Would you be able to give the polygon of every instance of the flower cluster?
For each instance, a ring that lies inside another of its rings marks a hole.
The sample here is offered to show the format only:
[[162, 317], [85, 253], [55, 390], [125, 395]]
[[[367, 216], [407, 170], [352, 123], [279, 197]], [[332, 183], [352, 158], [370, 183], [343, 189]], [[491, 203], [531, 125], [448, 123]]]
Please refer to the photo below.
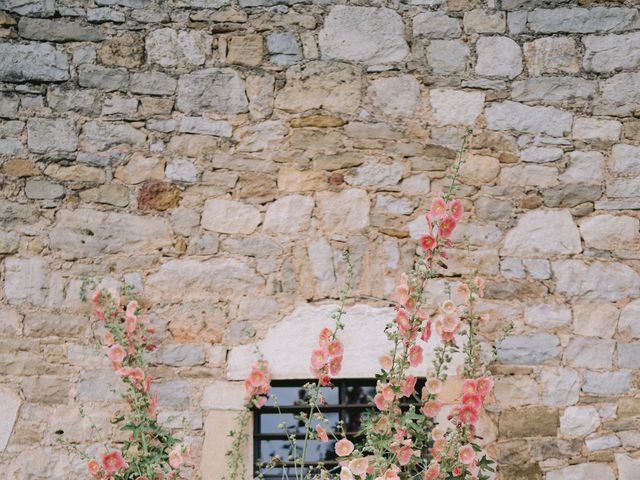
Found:
[[319, 379], [320, 385], [325, 386], [330, 384], [331, 378], [339, 375], [342, 368], [342, 364], [344, 349], [342, 342], [335, 338], [335, 332], [328, 328], [324, 328], [319, 335], [319, 347], [313, 350], [311, 354], [311, 371], [314, 376]]
[[268, 398], [268, 394], [271, 388], [271, 374], [268, 363], [265, 359], [261, 359], [253, 365], [244, 383], [248, 398], [248, 404], [260, 408], [265, 404]]
[[151, 392], [152, 376], [147, 370], [146, 354], [156, 348], [149, 337], [156, 331], [146, 318], [140, 318], [140, 305], [125, 293], [122, 297], [115, 291], [97, 289], [93, 294], [91, 300], [102, 331], [102, 343], [107, 349], [107, 354], [117, 375], [121, 377], [126, 386], [122, 396], [130, 408], [130, 412], [111, 421], [130, 433], [120, 449], [111, 449], [100, 456], [99, 460], [95, 458], [88, 459], [87, 469], [92, 478], [116, 480], [177, 480], [183, 477], [183, 468], [195, 468], [189, 461], [191, 454], [191, 446], [180, 441], [173, 434], [157, 423], [158, 396]]

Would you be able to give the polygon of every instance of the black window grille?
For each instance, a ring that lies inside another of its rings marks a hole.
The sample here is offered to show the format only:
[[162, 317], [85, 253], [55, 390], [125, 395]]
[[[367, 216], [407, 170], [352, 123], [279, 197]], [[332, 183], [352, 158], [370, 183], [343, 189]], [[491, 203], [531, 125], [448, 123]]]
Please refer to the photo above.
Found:
[[[297, 458], [302, 457], [302, 447], [305, 435], [305, 425], [294, 417], [303, 412], [308, 413], [307, 394], [304, 385], [312, 380], [273, 381], [271, 394], [263, 409], [255, 410], [253, 430], [255, 475], [267, 479], [295, 478], [295, 469], [290, 458], [293, 452], [291, 443], [281, 427], [284, 421], [289, 434], [294, 434], [297, 440]], [[353, 440], [356, 433], [360, 428], [364, 413], [374, 407], [373, 402], [376, 381], [372, 379], [335, 379], [331, 381], [335, 387], [322, 387], [321, 392], [327, 404], [320, 410], [329, 421], [329, 425], [323, 425], [329, 433], [329, 442], [323, 443], [317, 440], [310, 440], [307, 447], [305, 467], [312, 472], [322, 465], [329, 469], [338, 467], [334, 450], [335, 442], [330, 433], [337, 431], [338, 423], [342, 421], [348, 437]], [[266, 462], [277, 455], [280, 460], [277, 465], [267, 466]], [[415, 388], [419, 392], [425, 382], [419, 380]], [[311, 424], [314, 428], [318, 422], [314, 419]], [[274, 395], [278, 400], [278, 407], [274, 402]], [[341, 435], [335, 434], [339, 439]]]

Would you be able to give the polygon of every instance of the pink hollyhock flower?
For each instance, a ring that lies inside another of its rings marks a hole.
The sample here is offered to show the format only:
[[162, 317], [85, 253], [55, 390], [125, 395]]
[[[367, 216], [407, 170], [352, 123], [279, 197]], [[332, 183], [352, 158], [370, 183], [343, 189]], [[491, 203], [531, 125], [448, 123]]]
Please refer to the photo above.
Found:
[[254, 401], [254, 404], [257, 409], [261, 409], [266, 403], [267, 401], [267, 397], [263, 395], [259, 395]]
[[450, 333], [454, 333], [457, 329], [459, 325], [460, 321], [459, 322], [459, 317], [453, 314], [446, 314], [442, 319], [442, 328], [443, 332]]
[[445, 237], [449, 237], [453, 232], [457, 224], [454, 218], [449, 216], [441, 220], [439, 227], [439, 232], [441, 236]]
[[385, 416], [381, 416], [376, 422], [374, 429], [377, 433], [383, 433], [387, 431], [389, 426], [388, 418]]
[[389, 355], [381, 355], [383, 356], [379, 357], [379, 362], [382, 368], [387, 371], [391, 370], [393, 364], [393, 360], [391, 356]]
[[380, 391], [383, 397], [386, 402], [391, 402], [395, 399], [395, 394], [391, 385], [387, 383], [388, 384], [385, 384], [381, 385]]
[[138, 302], [134, 300], [133, 300], [128, 303], [126, 307], [125, 316], [135, 316], [138, 308]]
[[409, 446], [403, 446], [398, 450], [397, 455], [398, 461], [401, 466], [407, 465], [410, 461], [413, 454], [413, 449]]
[[151, 398], [149, 402], [149, 407], [148, 405], [147, 411], [150, 417], [154, 417], [156, 413], [158, 404], [158, 399], [157, 394], [154, 394]]
[[177, 469], [181, 467], [184, 462], [184, 457], [183, 459], [181, 448], [180, 446], [176, 446], [170, 451], [169, 456], [169, 464], [172, 468]]
[[444, 218], [447, 212], [447, 205], [443, 198], [438, 197], [433, 199], [430, 209], [430, 214], [432, 218], [436, 219], [440, 219]]
[[338, 357], [330, 360], [329, 367], [330, 375], [335, 377], [336, 376], [340, 374], [342, 366], [342, 357]]
[[457, 223], [462, 217], [464, 212], [464, 207], [462, 201], [458, 199], [456, 199], [449, 203], [449, 209], [451, 213], [451, 215]]
[[456, 477], [460, 476], [462, 473], [462, 468], [459, 466], [454, 466], [452, 469], [452, 475]]
[[319, 383], [321, 386], [325, 386], [330, 385], [331, 379], [330, 375], [326, 374], [321, 374], [319, 377]]
[[427, 392], [433, 395], [437, 395], [442, 391], [442, 387], [443, 385], [441, 380], [437, 378], [429, 378], [426, 383], [425, 386]]
[[151, 384], [153, 378], [151, 374], [147, 374], [144, 381], [144, 387], [143, 389], [145, 393], [149, 393], [150, 392]]
[[349, 455], [354, 451], [354, 446], [352, 442], [345, 438], [343, 438], [337, 442], [335, 446], [335, 450], [336, 454], [340, 457], [344, 457]]
[[429, 466], [425, 473], [424, 480], [435, 480], [440, 474], [440, 466], [438, 463], [434, 463]]
[[445, 314], [451, 314], [455, 312], [457, 307], [455, 303], [451, 300], [447, 300], [442, 303], [441, 308]]
[[330, 340], [333, 335], [332, 331], [327, 327], [324, 327], [321, 331], [319, 335], [319, 342], [321, 346], [324, 346], [328, 344]]
[[113, 364], [115, 368], [121, 368], [122, 362], [126, 356], [125, 350], [122, 346], [118, 344], [113, 344], [109, 349], [109, 357]]
[[423, 359], [423, 348], [418, 345], [414, 345], [410, 348], [409, 355], [410, 367], [416, 367], [422, 363]]
[[439, 335], [441, 336], [441, 340], [445, 343], [452, 342], [455, 338], [455, 332], [443, 332]]
[[102, 458], [102, 465], [106, 472], [106, 473], [110, 474], [119, 470], [129, 468], [123, 457], [120, 451], [116, 450], [103, 455]]
[[399, 308], [397, 312], [396, 317], [396, 321], [400, 329], [405, 330], [411, 330], [411, 323], [409, 319], [409, 315], [407, 311], [403, 308]]
[[432, 330], [431, 326], [431, 322], [427, 322], [423, 330], [420, 338], [425, 342], [428, 342], [431, 336]]
[[457, 294], [458, 293], [461, 297], [465, 298], [468, 298], [470, 294], [471, 293], [469, 288], [466, 284], [462, 283], [456, 287]]
[[441, 401], [435, 400], [431, 400], [424, 403], [422, 407], [422, 411], [425, 416], [432, 417], [436, 417], [440, 411], [443, 405]]
[[468, 393], [475, 393], [477, 390], [477, 381], [473, 379], [466, 379], [463, 381], [462, 388], [462, 392], [463, 394]]
[[475, 462], [476, 455], [474, 450], [471, 445], [467, 444], [468, 445], [461, 446], [458, 451], [458, 460], [465, 465], [469, 465]]
[[486, 397], [491, 391], [493, 387], [494, 382], [492, 377], [482, 377], [477, 379], [476, 390], [482, 397]]
[[398, 475], [400, 472], [400, 468], [395, 465], [391, 465], [390, 468], [385, 471], [384, 476], [384, 480], [400, 480], [399, 476]]
[[465, 393], [462, 397], [460, 403], [463, 405], [470, 405], [477, 410], [481, 409], [482, 403], [482, 397], [477, 393]]
[[484, 288], [485, 284], [485, 280], [481, 277], [477, 276], [478, 277], [475, 277], [473, 282], [476, 287], [481, 290]]
[[137, 317], [134, 315], [127, 315], [125, 318], [125, 332], [130, 335], [131, 334], [135, 331], [137, 323]]
[[430, 234], [426, 235], [424, 235], [420, 237], [420, 243], [422, 247], [425, 251], [431, 251], [435, 249], [437, 245], [437, 242], [434, 236]]
[[461, 422], [464, 423], [474, 424], [478, 421], [479, 417], [479, 411], [471, 405], [467, 404], [460, 406], [458, 412], [458, 416]]
[[369, 467], [369, 463], [367, 458], [362, 457], [351, 460], [349, 463], [349, 468], [352, 472], [354, 474], [358, 476], [365, 476]]
[[401, 386], [402, 392], [405, 397], [410, 397], [413, 392], [414, 391], [417, 379], [414, 375], [408, 375], [401, 384]]
[[100, 289], [96, 289], [92, 295], [91, 299], [91, 303], [92, 303], [97, 306], [99, 304], [102, 297], [102, 290]]
[[410, 298], [409, 289], [406, 284], [401, 284], [395, 287], [394, 294], [394, 298], [396, 302], [402, 305], [406, 305]]
[[339, 476], [340, 480], [353, 480], [353, 474], [351, 470], [347, 467], [342, 465], [341, 470], [341, 471]]
[[334, 340], [328, 344], [327, 348], [329, 356], [332, 359], [339, 357], [343, 357], [342, 356], [344, 352], [344, 347], [341, 341], [339, 340]]
[[441, 429], [436, 427], [431, 430], [432, 438], [435, 440], [443, 439], [444, 438], [444, 434], [445, 432]]
[[249, 374], [247, 378], [248, 382], [251, 387], [256, 389], [263, 386], [267, 383], [267, 377], [264, 371], [255, 367], [253, 367]]
[[325, 429], [320, 425], [316, 425], [315, 429], [318, 436], [321, 442], [325, 443], [329, 441], [328, 435]]
[[103, 335], [103, 342], [106, 346], [110, 347], [114, 342], [115, 341], [113, 336], [109, 331], [105, 331]]
[[327, 364], [328, 360], [328, 356], [327, 351], [323, 348], [317, 348], [312, 351], [311, 361], [311, 365], [313, 369], [319, 370]]
[[99, 462], [95, 459], [91, 459], [87, 464], [87, 468], [89, 472], [93, 477], [97, 477], [100, 475], [100, 471], [101, 467]]

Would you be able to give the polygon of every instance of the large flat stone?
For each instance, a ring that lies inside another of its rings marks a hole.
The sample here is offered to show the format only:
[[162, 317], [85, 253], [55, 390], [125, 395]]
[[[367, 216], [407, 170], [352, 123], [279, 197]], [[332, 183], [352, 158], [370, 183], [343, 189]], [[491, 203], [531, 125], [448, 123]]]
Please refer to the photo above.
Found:
[[38, 43], [20, 44], [0, 42], [0, 80], [16, 83], [35, 81], [36, 82], [61, 82], [69, 79], [69, 66], [66, 54], [56, 49], [53, 45], [46, 43]]
[[606, 301], [617, 301], [629, 297], [637, 297], [640, 293], [640, 275], [627, 265], [611, 262], [595, 262], [587, 264], [579, 260], [560, 260], [552, 262], [552, 268], [556, 279], [556, 291], [570, 297], [581, 297], [587, 300]]
[[545, 133], [555, 136], [562, 136], [571, 130], [572, 120], [572, 115], [568, 112], [553, 107], [533, 106], [529, 106], [519, 103], [508, 101], [492, 104], [485, 111], [485, 115], [488, 128], [494, 130], [514, 130], [529, 133]]
[[560, 353], [560, 344], [557, 336], [546, 333], [538, 333], [527, 335], [513, 335], [508, 337], [499, 345], [498, 356], [500, 362], [506, 364], [531, 365], [541, 364], [558, 357]]
[[244, 82], [234, 70], [227, 68], [210, 68], [181, 76], [178, 82], [177, 108], [185, 113], [209, 111], [222, 114], [236, 114], [248, 111], [248, 101], [246, 96]]
[[19, 409], [21, 404], [21, 400], [19, 396], [11, 390], [4, 388], [0, 388], [0, 404], [2, 404], [2, 413], [0, 413], [0, 452], [4, 452], [9, 442], [17, 417]]

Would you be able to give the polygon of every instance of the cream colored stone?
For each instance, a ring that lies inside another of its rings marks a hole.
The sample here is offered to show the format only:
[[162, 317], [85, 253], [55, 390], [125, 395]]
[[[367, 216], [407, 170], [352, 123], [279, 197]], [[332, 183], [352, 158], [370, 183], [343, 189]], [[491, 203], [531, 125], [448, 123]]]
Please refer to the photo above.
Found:
[[147, 157], [140, 153], [134, 153], [126, 164], [118, 167], [115, 172], [114, 176], [118, 179], [127, 184], [138, 184], [148, 180], [160, 180], [164, 179], [164, 170], [165, 162], [163, 159], [155, 157]]
[[240, 202], [222, 199], [210, 199], [205, 202], [201, 223], [204, 228], [213, 231], [223, 233], [238, 233], [249, 234], [253, 232], [261, 222], [261, 216], [259, 211], [253, 206]]
[[[223, 480], [227, 474], [225, 453], [233, 446], [233, 439], [228, 436], [228, 432], [237, 428], [237, 424], [236, 419], [239, 411], [229, 410], [211, 410], [207, 415], [204, 426], [205, 434], [201, 457], [200, 468], [201, 472], [205, 475], [206, 480]], [[245, 445], [242, 455], [245, 467], [249, 473], [252, 471], [253, 463], [253, 442], [249, 441]], [[251, 435], [253, 423], [250, 421], [246, 432]]]
[[348, 189], [337, 193], [325, 191], [319, 192], [316, 195], [318, 210], [318, 214], [321, 220], [322, 227], [327, 231], [332, 232], [356, 232], [366, 228], [369, 224], [369, 215], [370, 203], [367, 195], [364, 190], [356, 189]]
[[499, 161], [495, 158], [487, 156], [475, 155], [467, 155], [465, 161], [460, 170], [460, 181], [466, 184], [478, 186], [490, 183], [497, 177], [500, 171], [500, 166]]
[[324, 185], [326, 185], [324, 172], [311, 170], [299, 170], [295, 168], [287, 167], [282, 167], [278, 172], [278, 189], [287, 192], [295, 192], [321, 190]]

